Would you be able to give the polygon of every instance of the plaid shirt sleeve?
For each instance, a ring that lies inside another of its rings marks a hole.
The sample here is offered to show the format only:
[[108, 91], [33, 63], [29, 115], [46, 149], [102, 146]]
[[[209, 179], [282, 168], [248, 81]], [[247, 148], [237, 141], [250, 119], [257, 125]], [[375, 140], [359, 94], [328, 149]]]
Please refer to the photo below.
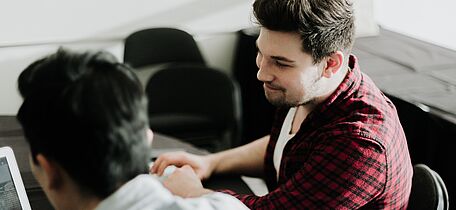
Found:
[[340, 137], [328, 141], [324, 141], [313, 153], [308, 161], [289, 179], [267, 195], [260, 197], [252, 195], [240, 195], [230, 191], [223, 191], [238, 198], [250, 208], [255, 209], [275, 209], [273, 208], [286, 209], [355, 209], [366, 204], [376, 196], [381, 193], [386, 179], [384, 170], [386, 170], [385, 157], [382, 148], [376, 147], [375, 144], [367, 144], [362, 141], [357, 141], [359, 137], [355, 139], [347, 137]]

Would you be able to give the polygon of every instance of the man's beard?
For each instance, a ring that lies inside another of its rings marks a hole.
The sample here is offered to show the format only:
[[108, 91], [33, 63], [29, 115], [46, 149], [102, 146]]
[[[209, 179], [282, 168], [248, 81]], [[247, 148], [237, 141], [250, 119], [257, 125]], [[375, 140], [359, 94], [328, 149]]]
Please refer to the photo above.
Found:
[[315, 102], [315, 98], [310, 98], [302, 102], [298, 101], [288, 101], [284, 98], [286, 97], [275, 99], [270, 99], [265, 93], [266, 98], [273, 106], [282, 108], [286, 108], [295, 107], [303, 105], [303, 106], [314, 103]]
[[273, 86], [279, 89], [281, 89], [282, 94], [275, 98], [272, 97], [272, 98], [268, 96], [266, 89], [265, 91], [265, 95], [268, 101], [273, 105], [277, 107], [282, 107], [286, 108], [299, 106], [303, 105], [304, 106], [306, 105], [315, 103], [316, 101], [318, 87], [318, 83], [322, 77], [320, 73], [315, 75], [311, 82], [311, 85], [307, 86], [308, 87], [303, 87], [305, 90], [305, 95], [301, 98], [295, 98], [292, 100], [287, 100], [287, 89], [284, 88], [279, 86]]
[[318, 79], [314, 81], [313, 85], [307, 88], [307, 92], [304, 94], [307, 95], [302, 98], [296, 98], [292, 100], [287, 100], [286, 89], [281, 90], [282, 94], [276, 97], [268, 96], [266, 89], [265, 91], [265, 96], [268, 101], [273, 105], [277, 107], [282, 107], [286, 108], [299, 106], [301, 105], [305, 105], [303, 106], [310, 104], [315, 103], [316, 99], [316, 91], [317, 87], [315, 85]]

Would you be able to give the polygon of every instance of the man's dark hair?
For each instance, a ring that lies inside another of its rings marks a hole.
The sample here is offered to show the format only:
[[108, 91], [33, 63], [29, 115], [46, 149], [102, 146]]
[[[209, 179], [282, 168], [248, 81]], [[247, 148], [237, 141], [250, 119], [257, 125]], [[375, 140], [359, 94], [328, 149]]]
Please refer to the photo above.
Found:
[[296, 32], [300, 34], [302, 41], [302, 47], [303, 51], [310, 54], [314, 58], [314, 63], [318, 63], [325, 57], [330, 55], [338, 50], [342, 50], [346, 54], [350, 53], [354, 40], [354, 18], [352, 4], [350, 0], [256, 0], [253, 5], [254, 14], [258, 22], [261, 26], [273, 31], [292, 32]]
[[104, 52], [93, 52], [77, 53], [59, 49], [57, 52], [34, 62], [21, 73], [18, 80], [18, 88], [24, 100], [19, 110], [17, 117], [23, 127], [25, 136], [30, 145], [32, 158], [35, 163], [37, 154], [41, 154], [60, 164], [80, 187], [81, 191], [92, 194], [101, 198], [105, 198], [111, 194], [123, 184], [141, 173], [147, 173], [147, 163], [149, 156], [146, 133], [148, 124], [146, 108], [147, 104], [143, 91], [137, 78], [130, 68], [118, 62], [111, 54]]

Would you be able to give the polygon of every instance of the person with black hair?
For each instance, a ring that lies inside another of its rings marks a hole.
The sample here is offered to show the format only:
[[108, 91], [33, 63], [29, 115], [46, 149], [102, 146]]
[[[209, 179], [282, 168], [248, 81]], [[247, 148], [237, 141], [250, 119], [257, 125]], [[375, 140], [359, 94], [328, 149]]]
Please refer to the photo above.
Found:
[[[60, 49], [57, 52], [34, 62], [21, 73], [18, 79], [18, 89], [24, 100], [16, 116], [22, 126], [31, 151], [30, 164], [33, 173], [53, 206], [58, 210], [82, 209], [86, 210], [171, 209], [247, 209], [244, 205], [236, 199], [223, 193], [212, 193], [201, 198], [185, 199], [172, 195], [155, 176], [148, 174], [148, 163], [150, 159], [150, 146], [153, 135], [149, 128], [146, 110], [147, 101], [138, 79], [129, 67], [117, 61], [111, 54], [104, 52], [92, 52], [78, 53]], [[201, 185], [192, 169], [186, 166], [178, 169], [178, 173], [184, 173], [198, 181], [192, 182]]]
[[[254, 0], [253, 11], [260, 26], [260, 32], [257, 42], [258, 52], [256, 62], [258, 67], [257, 78], [263, 85], [265, 95], [269, 102], [278, 107], [271, 131], [269, 135], [237, 148], [205, 156], [199, 156], [183, 153], [161, 154], [150, 171], [161, 174], [168, 165], [191, 165], [201, 179], [209, 178], [212, 174], [234, 173], [264, 178], [270, 192], [263, 196], [237, 194], [231, 191], [224, 191], [235, 196], [253, 209], [406, 209], [410, 193], [413, 170], [406, 139], [394, 105], [378, 88], [368, 76], [361, 72], [357, 59], [351, 52], [354, 40], [354, 16], [351, 0]], [[191, 189], [180, 187], [182, 182], [188, 182], [185, 176], [175, 176], [168, 178], [168, 189], [179, 196], [188, 190], [200, 195], [207, 193], [206, 189], [199, 186]]]

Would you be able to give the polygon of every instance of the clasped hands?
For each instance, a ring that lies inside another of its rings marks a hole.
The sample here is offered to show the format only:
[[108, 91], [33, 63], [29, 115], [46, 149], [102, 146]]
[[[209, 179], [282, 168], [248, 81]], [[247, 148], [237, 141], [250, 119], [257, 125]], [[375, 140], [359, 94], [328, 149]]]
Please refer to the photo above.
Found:
[[171, 152], [160, 155], [155, 161], [153, 165], [150, 169], [150, 172], [159, 176], [162, 176], [166, 168], [167, 167], [173, 165], [177, 167], [174, 172], [167, 177], [163, 182], [163, 184], [169, 191], [175, 195], [186, 198], [197, 197], [213, 192], [210, 190], [204, 188], [201, 181], [210, 177], [213, 171], [210, 156], [200, 156], [191, 154], [184, 152]]

